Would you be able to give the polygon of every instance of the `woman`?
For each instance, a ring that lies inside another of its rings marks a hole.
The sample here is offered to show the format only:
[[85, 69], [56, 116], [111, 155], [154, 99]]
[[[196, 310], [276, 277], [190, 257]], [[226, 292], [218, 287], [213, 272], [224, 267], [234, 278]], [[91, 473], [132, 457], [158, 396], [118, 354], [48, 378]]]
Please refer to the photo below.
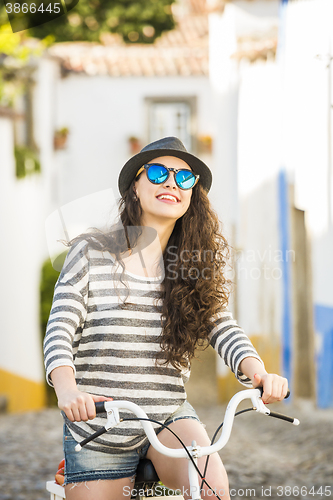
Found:
[[[55, 389], [64, 418], [65, 481], [66, 498], [72, 500], [127, 498], [133, 482], [139, 458], [146, 457], [152, 461], [162, 482], [171, 489], [180, 488], [188, 499], [187, 460], [167, 458], [161, 455], [149, 445], [138, 422], [126, 422], [92, 442], [78, 454], [74, 450], [75, 443], [95, 431], [103, 422], [101, 416], [90, 422], [95, 416], [94, 402], [112, 398], [132, 400], [141, 406], [150, 417], [165, 423], [189, 446], [194, 438], [201, 447], [209, 445], [210, 441], [195, 411], [187, 401], [184, 383], [188, 378], [190, 363], [198, 346], [212, 345], [241, 382], [249, 387], [264, 386], [263, 400], [267, 403], [282, 400], [287, 392], [287, 380], [277, 375], [267, 373], [259, 356], [246, 335], [236, 324], [227, 308], [229, 283], [224, 274], [227, 242], [220, 233], [218, 220], [209, 203], [207, 196], [212, 180], [211, 172], [203, 162], [188, 152], [178, 138], [168, 137], [150, 144], [126, 163], [119, 174], [120, 206], [120, 222], [106, 234], [97, 231], [80, 236], [73, 241], [57, 283], [45, 338], [45, 362], [48, 381]], [[227, 475], [219, 455], [211, 456], [206, 479], [221, 498], [229, 499]], [[159, 432], [159, 439], [167, 446], [179, 448], [179, 444], [166, 428]], [[216, 498], [205, 487], [201, 497]], [[197, 462], [203, 468], [204, 457]]]

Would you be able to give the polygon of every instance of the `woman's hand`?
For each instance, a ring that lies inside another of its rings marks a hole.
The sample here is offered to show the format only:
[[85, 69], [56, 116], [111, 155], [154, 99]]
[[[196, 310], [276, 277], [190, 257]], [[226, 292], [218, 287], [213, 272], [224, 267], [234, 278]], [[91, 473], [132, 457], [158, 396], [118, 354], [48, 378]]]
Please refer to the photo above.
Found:
[[262, 399], [265, 404], [283, 400], [287, 394], [288, 388], [288, 380], [285, 378], [275, 374], [269, 374], [265, 369], [263, 363], [256, 358], [250, 356], [243, 359], [240, 364], [239, 370], [251, 380], [254, 388], [259, 387], [263, 387], [263, 392]]
[[95, 402], [109, 401], [113, 399], [102, 396], [94, 395], [80, 391], [77, 387], [73, 369], [71, 366], [61, 366], [54, 369], [50, 374], [58, 399], [58, 407], [65, 412], [70, 421], [86, 421], [95, 418], [96, 414]]
[[70, 421], [86, 421], [92, 419], [96, 417], [96, 413], [95, 402], [108, 401], [112, 400], [112, 398], [107, 398], [103, 396], [99, 396], [79, 391], [78, 389], [74, 390], [61, 393], [58, 399], [58, 407], [65, 412]]
[[252, 380], [253, 387], [263, 387], [263, 392], [262, 399], [265, 404], [273, 403], [284, 399], [287, 393], [288, 389], [288, 381], [287, 379], [276, 374], [262, 373], [255, 373]]

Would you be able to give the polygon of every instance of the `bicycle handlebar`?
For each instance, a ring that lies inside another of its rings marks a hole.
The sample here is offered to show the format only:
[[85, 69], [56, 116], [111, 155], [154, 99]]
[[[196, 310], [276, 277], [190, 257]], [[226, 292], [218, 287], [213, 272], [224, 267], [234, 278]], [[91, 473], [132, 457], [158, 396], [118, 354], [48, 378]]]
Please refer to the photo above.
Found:
[[106, 411], [105, 407], [104, 402], [95, 402], [96, 412], [96, 414], [105, 413]]
[[[133, 402], [120, 400], [118, 401], [108, 401], [95, 403], [97, 414], [107, 412], [107, 422], [105, 426], [94, 434], [84, 440], [74, 448], [77, 452], [86, 444], [121, 422], [119, 415], [119, 409], [123, 409], [130, 410], [139, 418], [146, 434], [152, 446], [161, 453], [167, 456], [175, 458], [187, 458], [188, 455], [185, 449], [172, 449], [165, 446], [160, 442], [156, 435], [155, 431], [144, 410]], [[209, 455], [222, 449], [228, 441], [230, 436], [237, 407], [242, 400], [251, 399], [255, 410], [260, 413], [269, 415], [289, 421], [295, 425], [299, 425], [300, 420], [273, 413], [267, 408], [261, 400], [262, 389], [249, 389], [241, 391], [235, 394], [229, 402], [225, 412], [224, 424], [221, 435], [217, 442], [211, 446], [201, 447], [196, 445], [187, 447], [189, 451], [197, 457]]]
[[[260, 391], [261, 398], [262, 396], [264, 391], [263, 387], [259, 387], [258, 388]], [[284, 399], [288, 399], [290, 395], [290, 390], [288, 389], [287, 393]]]

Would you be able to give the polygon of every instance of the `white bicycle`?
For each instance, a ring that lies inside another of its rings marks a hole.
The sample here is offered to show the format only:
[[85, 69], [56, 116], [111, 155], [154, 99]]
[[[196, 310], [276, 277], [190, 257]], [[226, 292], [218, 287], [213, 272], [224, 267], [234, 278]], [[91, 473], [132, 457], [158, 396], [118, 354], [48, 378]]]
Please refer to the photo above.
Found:
[[[174, 449], [164, 446], [159, 440], [149, 419], [144, 411], [137, 405], [129, 401], [109, 401], [96, 403], [96, 413], [107, 413], [107, 421], [105, 426], [78, 444], [75, 449], [78, 453], [83, 446], [97, 437], [110, 430], [122, 421], [134, 419], [119, 419], [119, 409], [129, 410], [136, 415], [136, 419], [140, 420], [144, 430], [152, 446], [161, 453], [169, 457], [188, 459], [188, 470], [191, 500], [201, 500], [200, 492], [204, 483], [210, 488], [210, 486], [205, 479], [205, 475], [210, 455], [221, 450], [229, 440], [235, 415], [253, 410], [264, 415], [281, 419], [296, 425], [300, 423], [298, 419], [270, 411], [261, 399], [262, 389], [248, 389], [236, 393], [229, 402], [225, 412], [224, 420], [215, 433], [210, 446], [200, 447], [193, 440], [191, 446], [185, 446], [180, 439], [169, 427], [164, 426], [177, 437], [184, 448]], [[154, 498], [154, 490], [155, 497], [161, 499], [165, 498], [184, 499], [181, 495], [162, 497], [163, 490], [153, 465], [148, 459], [142, 459], [139, 464], [137, 471], [135, 484], [132, 490], [132, 498], [139, 500], [148, 496]], [[51, 500], [60, 500], [65, 498], [64, 488], [50, 480], [47, 484], [47, 489], [51, 494]], [[245, 399], [250, 399], [253, 406], [236, 413], [237, 406]], [[203, 456], [207, 456], [205, 468], [202, 474], [197, 467], [197, 459]], [[219, 438], [215, 443], [215, 437], [223, 425], [222, 432]], [[158, 493], [155, 492], [158, 487]]]

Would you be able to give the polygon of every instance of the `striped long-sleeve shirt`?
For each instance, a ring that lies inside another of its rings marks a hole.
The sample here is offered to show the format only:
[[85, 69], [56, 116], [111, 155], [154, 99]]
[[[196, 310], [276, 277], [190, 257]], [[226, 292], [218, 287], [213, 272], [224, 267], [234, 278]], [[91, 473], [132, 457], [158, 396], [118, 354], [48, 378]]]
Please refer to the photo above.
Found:
[[[125, 305], [126, 289], [120, 280], [121, 269], [110, 253], [92, 249], [84, 239], [70, 249], [55, 287], [53, 301], [44, 339], [45, 366], [48, 383], [52, 385], [50, 375], [53, 369], [62, 366], [71, 366], [74, 370], [77, 386], [80, 391], [111, 397], [115, 400], [129, 400], [140, 405], [149, 417], [163, 423], [186, 399], [184, 383], [188, 380], [189, 370], [179, 371], [170, 365], [156, 364], [156, 354], [160, 352], [161, 318], [161, 284], [158, 278], [145, 278], [126, 271], [125, 277], [129, 292]], [[209, 336], [210, 342], [241, 383], [251, 387], [251, 381], [238, 370], [240, 362], [248, 356], [260, 358], [247, 336], [237, 325], [230, 312], [226, 311], [215, 316], [215, 325]], [[147, 440], [139, 422], [124, 422], [86, 446], [101, 451], [109, 452], [134, 449], [142, 445]], [[103, 415], [89, 422], [72, 422], [64, 415], [65, 420], [74, 438], [79, 441], [105, 424]], [[125, 410], [120, 416], [126, 417]]]

